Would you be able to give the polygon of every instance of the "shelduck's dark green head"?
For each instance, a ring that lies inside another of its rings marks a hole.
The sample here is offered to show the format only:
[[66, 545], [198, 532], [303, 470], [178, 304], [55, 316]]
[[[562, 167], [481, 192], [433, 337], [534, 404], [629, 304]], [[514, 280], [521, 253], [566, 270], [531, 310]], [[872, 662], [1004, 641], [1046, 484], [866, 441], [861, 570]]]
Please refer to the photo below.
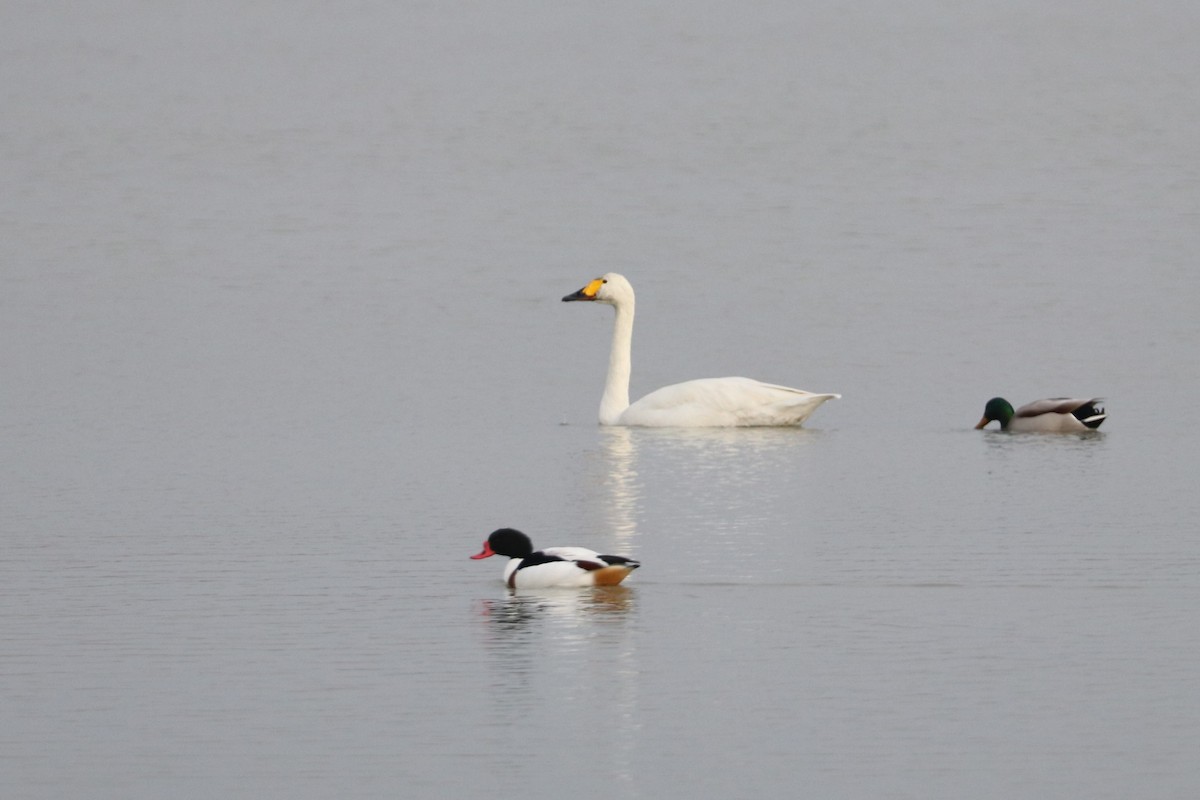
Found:
[[1002, 429], [1006, 429], [1015, 413], [1012, 405], [1002, 397], [994, 397], [987, 402], [983, 416], [975, 428], [982, 429], [992, 421], [998, 421]]

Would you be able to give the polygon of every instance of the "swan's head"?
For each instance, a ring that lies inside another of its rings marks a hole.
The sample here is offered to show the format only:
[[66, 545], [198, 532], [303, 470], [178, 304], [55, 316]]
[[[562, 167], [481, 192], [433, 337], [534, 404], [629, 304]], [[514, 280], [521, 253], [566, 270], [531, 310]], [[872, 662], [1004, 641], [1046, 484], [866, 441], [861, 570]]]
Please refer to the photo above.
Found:
[[616, 306], [631, 305], [634, 298], [634, 293], [631, 285], [625, 277], [616, 273], [608, 273], [592, 281], [588, 285], [576, 292], [563, 297], [563, 302], [576, 301], [591, 301], [605, 303]]

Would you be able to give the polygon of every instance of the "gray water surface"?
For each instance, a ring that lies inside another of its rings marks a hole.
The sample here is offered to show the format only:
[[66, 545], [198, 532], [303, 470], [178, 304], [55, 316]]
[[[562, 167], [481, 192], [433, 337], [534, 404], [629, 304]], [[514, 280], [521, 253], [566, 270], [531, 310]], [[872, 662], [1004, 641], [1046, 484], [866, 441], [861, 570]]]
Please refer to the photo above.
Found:
[[[214, 3], [191, 7], [112, 0], [80, 6], [10, 4], [0, 30], [0, 536], [0, 794], [7, 798], [345, 797], [1193, 798], [1200, 789], [1198, 466], [1200, 167], [1199, 16], [1184, 2], [856, 4]], [[639, 293], [632, 394], [690, 378], [739, 374], [845, 396], [818, 409], [804, 430], [624, 430], [596, 426], [612, 313], [558, 299], [609, 269], [627, 274]], [[636, 556], [645, 565], [623, 586], [596, 592], [507, 593], [498, 560], [468, 561], [493, 527], [526, 529], [540, 546], [574, 544]], [[1111, 417], [1097, 435], [1023, 436], [971, 429], [995, 394], [1019, 403], [1057, 394], [1106, 396]]]

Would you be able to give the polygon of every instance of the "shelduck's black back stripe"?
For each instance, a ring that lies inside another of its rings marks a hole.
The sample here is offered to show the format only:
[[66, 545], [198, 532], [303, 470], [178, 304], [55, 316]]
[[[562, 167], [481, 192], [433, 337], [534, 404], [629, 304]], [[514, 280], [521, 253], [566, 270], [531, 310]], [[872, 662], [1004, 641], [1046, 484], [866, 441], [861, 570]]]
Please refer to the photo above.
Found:
[[566, 559], [553, 555], [548, 555], [542, 551], [537, 551], [522, 559], [522, 560], [516, 571], [540, 564], [563, 561]]
[[624, 556], [608, 555], [601, 555], [597, 557], [608, 565], [623, 565], [632, 569], [640, 566], [640, 563], [633, 559]]

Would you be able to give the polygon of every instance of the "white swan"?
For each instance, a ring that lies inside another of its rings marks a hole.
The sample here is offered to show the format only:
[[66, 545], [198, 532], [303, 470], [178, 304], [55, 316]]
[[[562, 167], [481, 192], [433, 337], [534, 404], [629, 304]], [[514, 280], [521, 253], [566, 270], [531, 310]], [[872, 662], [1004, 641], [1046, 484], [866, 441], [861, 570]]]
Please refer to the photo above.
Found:
[[599, 423], [606, 425], [668, 427], [798, 426], [822, 403], [840, 394], [814, 393], [740, 377], [701, 379], [667, 386], [650, 393], [631, 405], [629, 399], [632, 333], [635, 307], [634, 291], [627, 279], [617, 273], [607, 273], [573, 294], [562, 297], [563, 301], [590, 301], [610, 304], [616, 312], [608, 373], [599, 411]]

